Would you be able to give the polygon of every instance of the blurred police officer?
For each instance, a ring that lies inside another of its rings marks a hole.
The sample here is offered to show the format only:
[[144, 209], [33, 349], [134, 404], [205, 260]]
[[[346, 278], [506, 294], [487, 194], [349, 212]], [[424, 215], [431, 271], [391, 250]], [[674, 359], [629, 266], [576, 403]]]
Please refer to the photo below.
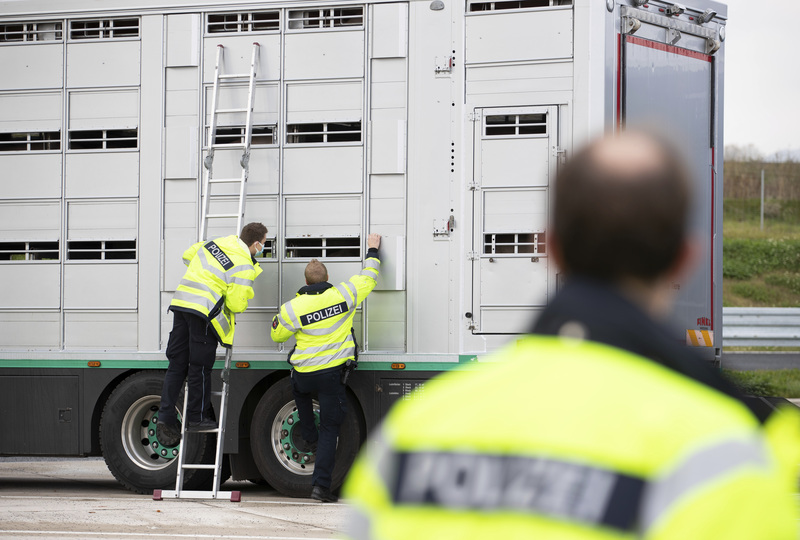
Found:
[[177, 421], [176, 402], [184, 381], [188, 377], [188, 395], [187, 418], [183, 419], [189, 431], [213, 429], [217, 427], [211, 406], [211, 373], [218, 343], [225, 347], [232, 347], [235, 327], [235, 313], [244, 312], [248, 306], [248, 300], [254, 298], [253, 283], [262, 270], [254, 257], [263, 251], [268, 229], [261, 223], [250, 223], [244, 226], [239, 236], [234, 235], [196, 243], [183, 252], [183, 261], [187, 269], [173, 297], [169, 310], [173, 312], [173, 328], [170, 334], [166, 352], [169, 363], [163, 386], [156, 435], [164, 446], [175, 446], [180, 438], [180, 426]]
[[796, 480], [798, 438], [796, 413], [763, 414], [751, 409], [720, 376], [655, 322], [670, 309], [670, 284], [685, 269], [693, 251], [687, 235], [689, 183], [680, 159], [669, 147], [649, 136], [631, 132], [594, 143], [574, 156], [557, 177], [549, 251], [569, 277], [566, 285], [537, 321], [533, 333], [504, 348], [478, 370], [449, 373], [427, 384], [424, 399], [404, 402], [393, 409], [352, 470], [345, 488], [357, 512], [350, 531], [353, 538], [395, 539], [474, 538], [620, 539], [797, 538], [795, 504], [791, 491]]
[[[353, 319], [358, 305], [368, 296], [375, 286], [380, 264], [378, 253], [381, 237], [377, 234], [370, 234], [367, 241], [368, 250], [361, 273], [335, 286], [328, 282], [327, 268], [315, 258], [311, 260], [305, 270], [306, 286], [300, 289], [295, 298], [283, 304], [278, 315], [272, 321], [271, 338], [277, 342], [284, 342], [296, 334], [296, 345], [290, 354], [289, 361], [292, 366], [292, 386], [300, 420], [303, 438], [310, 449], [317, 447], [313, 474], [311, 498], [325, 502], [335, 502], [338, 498], [331, 490], [336, 447], [340, 426], [347, 412], [346, 381], [357, 357], [357, 346], [353, 331]], [[319, 430], [315, 427], [312, 398], [314, 394], [318, 397], [320, 412]]]

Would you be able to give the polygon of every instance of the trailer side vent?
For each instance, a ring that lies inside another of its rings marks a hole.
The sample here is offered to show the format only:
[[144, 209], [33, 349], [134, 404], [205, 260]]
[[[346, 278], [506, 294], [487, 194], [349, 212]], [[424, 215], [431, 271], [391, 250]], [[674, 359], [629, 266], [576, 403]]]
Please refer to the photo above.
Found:
[[295, 10], [289, 11], [288, 20], [288, 27], [290, 30], [297, 29], [320, 29], [324, 30], [338, 28], [359, 28], [363, 27], [363, 6], [357, 6], [355, 7], [345, 7], [304, 10]]
[[546, 253], [545, 240], [545, 232], [535, 232], [533, 233], [488, 233], [484, 234], [484, 255], [491, 255], [537, 254], [542, 255]]
[[318, 123], [287, 124], [287, 144], [294, 144], [356, 142], [361, 142], [361, 121], [356, 122], [340, 122]]
[[132, 129], [85, 130], [71, 130], [69, 133], [69, 150], [82, 150], [99, 149], [104, 150], [127, 149], [135, 149], [138, 145], [138, 129]]
[[32, 22], [8, 23], [0, 24], [0, 43], [36, 42], [45, 41], [60, 41], [63, 39], [62, 30], [62, 22], [46, 22]]
[[61, 135], [59, 131], [51, 132], [28, 132], [0, 133], [0, 153], [6, 152], [60, 150], [61, 146]]
[[547, 116], [545, 112], [540, 114], [498, 115], [486, 116], [485, 136], [489, 137], [494, 136], [512, 137], [516, 136], [525, 137], [535, 135], [547, 135]]
[[207, 33], [228, 33], [261, 32], [278, 31], [280, 28], [280, 11], [260, 11], [258, 12], [209, 14], [207, 21]]
[[505, 1], [490, 2], [482, 1], [469, 2], [469, 12], [509, 10], [527, 9], [536, 8], [544, 8], [558, 6], [572, 6], [573, 0], [519, 0]]
[[286, 258], [360, 258], [361, 248], [361, 241], [360, 237], [341, 237], [337, 238], [286, 238]]
[[[236, 145], [240, 145], [244, 143], [245, 126], [227, 126], [217, 128], [214, 143], [216, 145], [223, 145], [227, 144]], [[262, 145], [272, 145], [276, 144], [276, 140], [275, 135], [276, 129], [275, 125], [252, 126], [252, 132], [251, 143], [253, 146]]]
[[69, 37], [73, 40], [123, 39], [128, 38], [135, 38], [139, 37], [139, 18], [131, 18], [129, 19], [116, 19], [82, 20], [70, 21], [70, 30]]
[[59, 242], [55, 241], [47, 242], [38, 241], [34, 242], [0, 242], [0, 261], [59, 261]]
[[68, 241], [67, 260], [136, 260], [136, 240], [101, 240], [99, 241]]

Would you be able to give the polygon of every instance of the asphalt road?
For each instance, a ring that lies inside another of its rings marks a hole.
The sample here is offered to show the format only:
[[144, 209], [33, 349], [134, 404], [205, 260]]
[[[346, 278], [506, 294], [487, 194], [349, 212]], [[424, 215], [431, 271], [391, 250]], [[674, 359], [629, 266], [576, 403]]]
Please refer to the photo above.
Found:
[[742, 371], [757, 370], [800, 369], [800, 352], [749, 353], [739, 352], [728, 353], [723, 352], [721, 360], [721, 367], [725, 369], [738, 370]]
[[63, 539], [105, 539], [116, 540], [149, 539], [214, 538], [262, 540], [326, 539], [339, 537], [347, 518], [348, 508], [344, 503], [324, 504], [308, 499], [293, 499], [284, 497], [272, 489], [247, 482], [226, 482], [221, 489], [242, 491], [242, 502], [203, 500], [172, 500], [154, 501], [150, 496], [133, 494], [115, 480], [100, 458], [0, 458], [0, 539], [58, 538]]

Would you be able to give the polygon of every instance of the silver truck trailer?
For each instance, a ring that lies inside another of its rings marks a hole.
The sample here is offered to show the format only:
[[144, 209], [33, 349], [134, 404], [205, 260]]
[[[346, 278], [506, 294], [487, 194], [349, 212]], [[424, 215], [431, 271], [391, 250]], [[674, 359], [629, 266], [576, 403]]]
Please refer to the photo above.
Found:
[[[216, 50], [222, 44], [226, 73], [247, 72], [254, 41], [260, 48], [245, 221], [263, 221], [270, 234], [250, 309], [238, 318], [225, 449], [233, 478], [267, 482], [288, 495], [306, 494], [313, 462], [305, 462], [292, 442], [291, 421], [296, 416], [288, 383], [287, 346], [269, 341], [269, 323], [279, 307], [302, 285], [302, 270], [311, 257], [323, 259], [335, 281], [359, 272], [368, 231], [384, 235], [380, 283], [355, 317], [356, 336], [363, 350], [349, 389], [350, 411], [339, 443], [335, 484], [339, 484], [366, 434], [397, 399], [424, 399], [424, 381], [439, 372], [473, 362], [526, 330], [559, 287], [559, 271], [550, 259], [547, 240], [552, 181], [560, 163], [589, 138], [636, 124], [650, 124], [677, 135], [693, 167], [695, 199], [691, 227], [703, 250], [697, 272], [672, 286], [678, 298], [676, 339], [700, 348], [711, 362], [720, 351], [722, 142], [725, 6], [709, 0], [681, 4], [657, 0], [434, 0], [338, 2], [310, 0], [211, 2], [207, 0], [0, 1], [0, 411], [0, 455], [103, 455], [113, 473], [126, 486], [141, 493], [173, 485], [179, 448], [160, 448], [153, 429], [166, 362], [164, 352], [172, 319], [166, 308], [184, 269], [180, 255], [198, 236], [204, 159], [207, 154]], [[242, 142], [244, 113], [220, 118], [216, 141]], [[241, 151], [220, 149], [215, 154], [215, 172], [240, 167]], [[247, 84], [221, 89], [221, 107], [243, 98]], [[214, 454], [210, 435], [192, 446], [193, 461]], [[212, 196], [211, 205], [225, 210], [237, 199], [233, 192]], [[233, 222], [212, 224], [209, 237], [235, 233]], [[209, 482], [204, 470], [187, 479], [189, 486]]]

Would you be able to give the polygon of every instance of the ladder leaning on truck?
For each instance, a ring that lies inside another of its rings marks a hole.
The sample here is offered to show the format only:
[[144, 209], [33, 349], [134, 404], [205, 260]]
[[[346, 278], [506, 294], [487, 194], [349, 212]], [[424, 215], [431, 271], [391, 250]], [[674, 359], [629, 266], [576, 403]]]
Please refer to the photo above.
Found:
[[[397, 400], [424, 398], [424, 382], [437, 373], [473, 363], [526, 330], [556, 291], [561, 278], [547, 244], [552, 177], [566, 154], [598, 133], [648, 121], [687, 134], [681, 140], [695, 177], [691, 230], [701, 242], [698, 272], [673, 284], [679, 340], [695, 345], [709, 362], [720, 354], [721, 295], [722, 107], [727, 8], [716, 1], [566, 0], [343, 2], [246, 0], [235, 5], [189, 0], [154, 2], [67, 0], [0, 1], [0, 63], [9, 75], [0, 79], [0, 277], [7, 285], [0, 299], [0, 455], [102, 455], [121, 484], [142, 493], [174, 487], [179, 462], [212, 464], [216, 450], [213, 434], [189, 434], [189, 445], [159, 447], [156, 426], [170, 320], [167, 309], [184, 270], [178, 254], [195, 240], [232, 234], [236, 217], [220, 218], [204, 226], [199, 215], [244, 215], [244, 221], [262, 221], [270, 231], [249, 308], [238, 318], [219, 481], [228, 477], [270, 483], [285, 495], [307, 495], [314, 463], [298, 443], [297, 416], [288, 378], [287, 347], [269, 340], [269, 321], [303, 284], [302, 268], [313, 258], [323, 261], [333, 276], [358, 274], [365, 255], [367, 230], [381, 226], [381, 277], [353, 320], [361, 364], [348, 383], [348, 410], [339, 438], [332, 487], [340, 485], [365, 436]], [[210, 469], [184, 470], [183, 490], [205, 489], [214, 482]], [[216, 77], [216, 56], [223, 49], [226, 74], [248, 74], [256, 63], [253, 80]], [[213, 153], [213, 182], [203, 188], [208, 153]], [[246, 195], [239, 195], [244, 159], [248, 173]]]

